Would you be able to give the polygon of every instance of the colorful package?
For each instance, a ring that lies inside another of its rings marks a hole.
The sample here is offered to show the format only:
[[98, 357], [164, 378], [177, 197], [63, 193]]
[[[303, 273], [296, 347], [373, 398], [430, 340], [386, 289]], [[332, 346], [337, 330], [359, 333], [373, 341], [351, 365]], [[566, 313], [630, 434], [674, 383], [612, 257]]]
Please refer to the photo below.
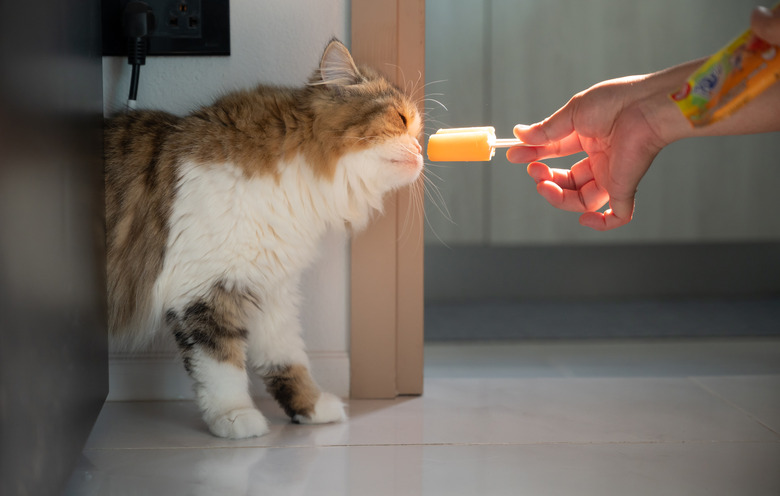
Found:
[[671, 96], [691, 124], [696, 127], [703, 126], [727, 117], [771, 85], [780, 79], [780, 48], [772, 45], [754, 35], [748, 30], [710, 58], [690, 76], [685, 85]]

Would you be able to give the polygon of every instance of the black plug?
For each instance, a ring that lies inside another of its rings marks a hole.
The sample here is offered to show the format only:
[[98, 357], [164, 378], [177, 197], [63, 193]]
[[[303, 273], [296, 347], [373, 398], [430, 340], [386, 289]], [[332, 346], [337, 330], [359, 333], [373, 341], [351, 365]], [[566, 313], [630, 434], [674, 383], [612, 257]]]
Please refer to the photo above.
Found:
[[147, 49], [147, 38], [155, 29], [155, 20], [151, 7], [146, 3], [139, 1], [131, 1], [126, 5], [122, 15], [122, 24], [123, 32], [128, 40], [128, 62], [132, 67], [131, 81], [127, 107], [133, 110], [136, 106], [136, 101], [140, 71], [140, 66], [145, 64]]

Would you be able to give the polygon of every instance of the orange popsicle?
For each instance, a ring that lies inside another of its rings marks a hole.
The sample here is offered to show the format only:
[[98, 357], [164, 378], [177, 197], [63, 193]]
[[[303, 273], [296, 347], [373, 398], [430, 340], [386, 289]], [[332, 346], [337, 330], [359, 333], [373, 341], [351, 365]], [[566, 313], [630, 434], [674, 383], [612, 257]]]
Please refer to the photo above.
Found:
[[494, 127], [471, 127], [465, 128], [439, 129], [436, 133], [430, 136], [427, 147], [428, 158], [432, 161], [488, 161], [494, 156], [496, 148], [524, 145], [521, 141], [516, 139], [496, 139]]

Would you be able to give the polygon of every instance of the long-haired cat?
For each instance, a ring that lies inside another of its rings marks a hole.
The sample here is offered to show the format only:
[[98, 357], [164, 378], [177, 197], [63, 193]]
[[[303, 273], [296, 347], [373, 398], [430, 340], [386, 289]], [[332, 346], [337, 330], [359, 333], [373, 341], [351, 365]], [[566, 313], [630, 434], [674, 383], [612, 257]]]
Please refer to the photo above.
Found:
[[220, 437], [241, 438], [265, 434], [269, 426], [249, 396], [247, 368], [261, 376], [269, 392], [296, 423], [325, 423], [345, 419], [343, 403], [332, 394], [321, 392], [310, 374], [298, 316], [300, 274], [316, 257], [319, 238], [329, 227], [359, 229], [366, 225], [374, 211], [381, 210], [383, 194], [413, 182], [423, 169], [418, 138], [422, 121], [413, 102], [374, 71], [355, 65], [346, 47], [334, 39], [325, 50], [318, 69], [303, 88], [260, 87], [227, 95], [183, 118], [159, 111], [132, 111], [107, 121], [105, 142], [107, 202], [109, 323], [112, 339], [132, 347], [146, 344], [159, 332], [173, 332], [187, 371], [193, 379], [198, 405], [211, 432]]

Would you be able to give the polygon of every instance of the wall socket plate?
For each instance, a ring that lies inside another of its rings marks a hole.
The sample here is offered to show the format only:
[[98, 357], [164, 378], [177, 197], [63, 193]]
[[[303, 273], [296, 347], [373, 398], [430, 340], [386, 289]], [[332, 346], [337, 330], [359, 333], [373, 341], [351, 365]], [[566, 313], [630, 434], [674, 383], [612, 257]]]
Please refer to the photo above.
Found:
[[[155, 27], [148, 39], [148, 55], [230, 55], [229, 0], [141, 0], [151, 7], [155, 20]], [[126, 56], [128, 51], [128, 42], [122, 31], [122, 13], [129, 0], [102, 0], [103, 55], [112, 56]]]

